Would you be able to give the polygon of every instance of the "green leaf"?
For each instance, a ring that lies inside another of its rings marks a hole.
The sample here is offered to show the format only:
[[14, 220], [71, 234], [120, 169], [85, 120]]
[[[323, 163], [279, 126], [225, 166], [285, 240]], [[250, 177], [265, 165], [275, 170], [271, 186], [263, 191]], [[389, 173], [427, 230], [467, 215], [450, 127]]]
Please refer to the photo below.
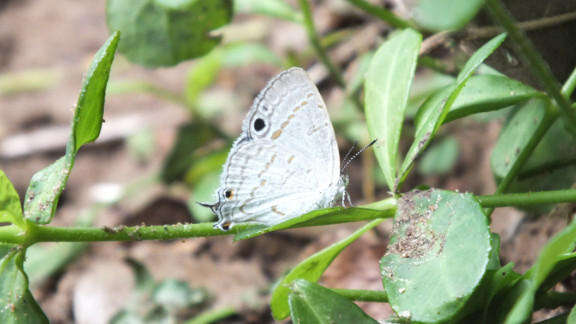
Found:
[[421, 160], [418, 169], [419, 173], [426, 176], [433, 175], [441, 175], [447, 173], [452, 169], [456, 162], [459, 154], [459, 150], [458, 141], [453, 137], [448, 137], [443, 139], [437, 143], [432, 145], [430, 149], [426, 151]]
[[419, 107], [432, 95], [450, 85], [454, 83], [455, 77], [430, 70], [426, 70], [419, 73], [418, 77], [414, 79], [411, 89], [406, 114], [407, 118], [414, 118]]
[[379, 48], [372, 59], [364, 84], [365, 96], [365, 108], [368, 130], [371, 137], [378, 140], [374, 147], [375, 154], [390, 189], [395, 190], [395, 181], [397, 174], [398, 147], [402, 129], [410, 88], [414, 75], [418, 55], [422, 36], [413, 30], [407, 29], [393, 35]]
[[[573, 184], [576, 178], [576, 139], [566, 129], [562, 120], [553, 121], [554, 114], [547, 110], [551, 102], [544, 100], [532, 100], [524, 105], [519, 107], [502, 130], [491, 157], [491, 166], [496, 179], [501, 180], [519, 160], [519, 154], [530, 144], [529, 140], [533, 133], [547, 130], [526, 161], [516, 179], [509, 188], [509, 192], [520, 192], [567, 189]], [[545, 212], [554, 205], [543, 205], [533, 206], [527, 210], [533, 213]], [[547, 128], [552, 121], [553, 125]]]
[[111, 67], [119, 40], [120, 34], [115, 31], [108, 39], [95, 55], [93, 59], [90, 67], [83, 82], [82, 89], [79, 96], [72, 125], [72, 137], [75, 153], [79, 150], [82, 145], [89, 143], [97, 139], [100, 133], [103, 120], [104, 105], [106, 89]]
[[318, 281], [326, 269], [339, 254], [349, 245], [367, 231], [380, 224], [383, 220], [377, 219], [367, 224], [356, 231], [345, 239], [326, 248], [316, 253], [300, 263], [295, 267], [284, 277], [276, 284], [272, 295], [270, 304], [274, 318], [277, 320], [285, 319], [289, 314], [288, 297], [290, 293], [290, 286], [296, 279], [305, 279], [312, 282]]
[[0, 169], [0, 222], [8, 222], [12, 223], [21, 227], [24, 226], [23, 214], [20, 200], [18, 194], [13, 185], [4, 172]]
[[517, 160], [520, 154], [528, 144], [531, 136], [540, 126], [544, 120], [547, 111], [546, 106], [550, 103], [546, 100], [534, 99], [520, 106], [516, 112], [504, 127], [492, 152], [491, 159], [491, 167], [493, 172], [497, 178], [503, 178], [510, 172]]
[[571, 324], [572, 324], [576, 323], [576, 306], [574, 306], [571, 310], [568, 316], [566, 323]]
[[153, 301], [157, 304], [161, 305], [168, 313], [175, 314], [180, 311], [202, 303], [206, 301], [207, 297], [206, 291], [202, 289], [193, 289], [184, 281], [173, 279], [166, 279], [156, 286], [152, 294]]
[[2, 244], [0, 248], [0, 297], [0, 322], [8, 324], [13, 323], [48, 323], [48, 320], [43, 312], [34, 299], [28, 287], [28, 280], [23, 268], [24, 255], [25, 251], [14, 246]]
[[188, 71], [185, 92], [187, 102], [192, 107], [196, 107], [200, 94], [211, 85], [212, 85], [221, 69], [222, 63], [222, 55], [220, 51], [215, 51], [198, 60], [194, 66]]
[[569, 277], [574, 270], [576, 270], [576, 253], [572, 253], [558, 257], [554, 266], [554, 267], [546, 278], [541, 284], [539, 290], [542, 291], [547, 291], [555, 286], [556, 284]]
[[534, 304], [535, 296], [538, 290], [548, 277], [558, 262], [562, 259], [564, 255], [572, 251], [576, 243], [576, 218], [565, 228], [559, 233], [552, 237], [542, 249], [535, 263], [529, 271], [525, 273], [522, 280], [514, 287], [507, 297], [507, 305], [512, 304], [510, 308], [504, 306], [505, 322], [508, 323], [517, 323], [526, 321], [530, 318]]
[[369, 316], [350, 300], [334, 292], [329, 289], [303, 279], [295, 280], [291, 285], [291, 293], [289, 297], [290, 313], [294, 323], [318, 324], [333, 323], [377, 324], [378, 322]]
[[238, 43], [229, 44], [222, 49], [223, 62], [222, 63], [225, 67], [230, 68], [238, 67], [253, 64], [270, 64], [279, 67], [283, 66], [281, 58], [267, 47], [259, 43], [250, 43], [240, 42]]
[[496, 110], [500, 109], [526, 101], [533, 97], [540, 96], [543, 94], [520, 82], [507, 77], [498, 75], [485, 74], [471, 77], [466, 84], [452, 106], [444, 122], [445, 123], [474, 114]]
[[486, 59], [489, 56], [503, 43], [506, 38], [506, 33], [494, 37], [475, 52], [465, 64], [460, 72], [457, 77], [456, 83], [459, 84], [463, 82], [469, 78], [474, 72]]
[[24, 216], [35, 223], [46, 224], [50, 222], [55, 212], [60, 195], [64, 189], [75, 160], [76, 154], [81, 146], [94, 140], [98, 137], [101, 128], [106, 85], [109, 75], [111, 66], [120, 36], [116, 31], [100, 49], [95, 56], [85, 79], [80, 93], [72, 126], [72, 132], [66, 148], [66, 155], [33, 176], [26, 194], [24, 209]]
[[258, 236], [274, 231], [292, 228], [308, 226], [327, 225], [345, 222], [352, 222], [362, 220], [380, 218], [388, 218], [394, 215], [396, 204], [394, 199], [387, 199], [375, 204], [351, 208], [345, 208], [339, 207], [316, 210], [308, 213], [288, 220], [279, 224], [272, 226], [260, 225], [256, 225], [240, 229], [235, 234], [235, 241], [252, 238]]
[[203, 56], [212, 50], [220, 41], [220, 37], [210, 36], [212, 31], [229, 23], [232, 18], [232, 0], [214, 0], [210, 1], [190, 0], [171, 1], [167, 0], [107, 0], [107, 22], [110, 30], [120, 30], [124, 37], [119, 49], [130, 61], [148, 67], [171, 66], [192, 58]]
[[495, 321], [494, 316], [497, 312], [495, 310], [500, 303], [494, 302], [499, 294], [501, 294], [507, 291], [512, 287], [521, 279], [521, 275], [513, 271], [514, 263], [509, 263], [495, 271], [488, 271], [482, 289], [487, 292], [484, 300], [484, 310], [483, 317], [485, 323], [493, 322]]
[[[544, 99], [533, 99], [523, 105], [519, 106], [503, 128], [491, 156], [491, 167], [496, 179], [501, 181], [521, 159], [520, 153], [527, 150], [528, 145], [535, 145], [529, 141], [535, 132], [541, 133], [543, 130], [547, 130], [526, 161], [519, 173], [517, 179], [510, 185], [509, 192], [520, 192], [550, 190], [559, 190], [568, 188], [573, 184], [576, 177], [576, 140], [565, 128], [562, 120], [554, 120], [554, 113], [549, 110], [550, 102]], [[543, 205], [539, 206], [533, 206], [528, 210], [533, 213], [538, 212], [544, 212], [553, 206], [551, 205]]]
[[406, 317], [415, 322], [440, 322], [452, 319], [463, 307], [481, 281], [489, 264], [491, 245], [488, 221], [479, 203], [472, 195], [440, 190], [414, 191], [404, 195], [399, 201], [394, 226], [394, 232], [389, 244], [387, 253], [381, 261], [382, 280], [391, 306], [400, 317]]
[[416, 6], [413, 10], [413, 16], [416, 23], [420, 26], [428, 30], [438, 32], [448, 30], [456, 30], [461, 28], [467, 24], [477, 13], [484, 3], [484, 0], [470, 0], [466, 1], [454, 0], [418, 0]]
[[161, 179], [166, 183], [170, 183], [182, 179], [193, 163], [197, 156], [195, 156], [196, 150], [200, 148], [213, 139], [221, 136], [219, 132], [210, 124], [199, 122], [193, 122], [179, 127], [177, 138], [168, 156], [165, 160], [161, 173]]
[[302, 18], [300, 14], [292, 8], [289, 4], [282, 0], [235, 0], [235, 9], [237, 13], [254, 14], [259, 14], [269, 16], [275, 18], [283, 19], [295, 22], [301, 22]]
[[133, 272], [135, 277], [135, 290], [137, 294], [147, 294], [152, 292], [155, 287], [156, 283], [155, 283], [154, 279], [144, 264], [135, 259], [129, 257], [124, 260], [129, 266]]
[[474, 72], [493, 51], [497, 49], [506, 37], [505, 33], [495, 37], [485, 44], [477, 51], [468, 60], [459, 74], [454, 84], [440, 91], [424, 103], [418, 112], [416, 119], [416, 129], [413, 142], [401, 166], [394, 188], [399, 188], [404, 181], [412, 167], [415, 160], [426, 148], [438, 132], [453, 104], [468, 81]]

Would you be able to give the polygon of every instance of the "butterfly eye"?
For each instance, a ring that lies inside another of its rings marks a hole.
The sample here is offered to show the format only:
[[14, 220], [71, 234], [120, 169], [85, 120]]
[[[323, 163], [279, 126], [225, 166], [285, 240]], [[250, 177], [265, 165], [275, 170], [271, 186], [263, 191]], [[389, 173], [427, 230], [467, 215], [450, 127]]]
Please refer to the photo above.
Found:
[[266, 127], [266, 123], [262, 118], [258, 118], [254, 120], [253, 126], [255, 131], [259, 132], [265, 128]]

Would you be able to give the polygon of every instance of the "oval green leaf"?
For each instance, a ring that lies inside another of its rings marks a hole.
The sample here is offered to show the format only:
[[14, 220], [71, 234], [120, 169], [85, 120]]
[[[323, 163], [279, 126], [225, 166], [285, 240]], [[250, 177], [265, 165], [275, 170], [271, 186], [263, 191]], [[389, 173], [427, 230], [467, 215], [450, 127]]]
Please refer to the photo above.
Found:
[[300, 279], [293, 282], [291, 286], [292, 291], [289, 297], [290, 313], [294, 323], [318, 324], [337, 323], [372, 324], [377, 324], [378, 322], [369, 316], [352, 301], [326, 288], [314, 283]]
[[326, 269], [339, 254], [349, 245], [367, 231], [380, 224], [383, 220], [377, 219], [367, 224], [356, 231], [345, 239], [330, 246], [320, 251], [309, 257], [294, 268], [276, 284], [271, 299], [271, 307], [273, 316], [277, 320], [285, 319], [289, 314], [288, 297], [290, 293], [290, 286], [294, 280], [303, 279], [314, 282], [318, 281]]
[[428, 30], [437, 32], [442, 31], [459, 29], [466, 25], [477, 13], [483, 5], [484, 0], [470, 0], [466, 1], [454, 0], [419, 0], [416, 6], [413, 10], [413, 15], [414, 19], [418, 25]]
[[374, 146], [374, 151], [381, 169], [385, 177], [386, 182], [390, 189], [394, 189], [395, 180], [397, 175], [398, 147], [400, 138], [411, 85], [413, 79], [422, 36], [414, 30], [407, 29], [393, 35], [390, 39], [383, 43], [373, 57], [367, 72], [364, 85], [365, 95], [365, 110], [368, 129], [371, 137], [378, 140]]
[[491, 247], [489, 227], [488, 221], [480, 205], [472, 195], [440, 190], [414, 191], [405, 195], [400, 199], [394, 225], [394, 232], [389, 244], [387, 253], [381, 261], [382, 280], [391, 305], [398, 315], [415, 322], [439, 322], [448, 320], [458, 313], [481, 281], [489, 262]]
[[209, 36], [212, 31], [229, 23], [232, 17], [232, 0], [214, 0], [210, 1], [192, 0], [171, 1], [167, 0], [107, 0], [107, 22], [110, 30], [120, 30], [124, 37], [119, 49], [130, 61], [148, 67], [171, 66], [192, 58], [203, 56], [209, 52], [220, 42], [220, 38]]

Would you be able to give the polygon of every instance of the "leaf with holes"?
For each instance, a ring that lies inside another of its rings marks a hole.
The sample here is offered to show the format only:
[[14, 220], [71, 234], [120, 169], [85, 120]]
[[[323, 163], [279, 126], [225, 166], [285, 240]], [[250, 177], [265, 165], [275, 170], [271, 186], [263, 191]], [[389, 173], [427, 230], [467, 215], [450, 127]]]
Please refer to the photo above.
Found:
[[381, 260], [382, 280], [391, 306], [399, 316], [408, 318], [415, 322], [441, 322], [451, 319], [460, 312], [482, 279], [489, 263], [491, 248], [491, 240], [488, 221], [479, 203], [472, 195], [440, 190], [416, 191], [405, 194], [399, 201], [393, 228], [393, 235], [388, 246], [387, 252]]

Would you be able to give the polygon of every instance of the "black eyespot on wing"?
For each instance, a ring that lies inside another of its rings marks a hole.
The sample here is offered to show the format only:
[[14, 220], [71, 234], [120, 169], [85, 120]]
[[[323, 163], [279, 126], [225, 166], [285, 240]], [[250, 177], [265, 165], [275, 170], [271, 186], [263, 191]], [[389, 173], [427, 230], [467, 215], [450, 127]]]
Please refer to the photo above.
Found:
[[231, 225], [231, 223], [230, 222], [226, 222], [221, 225], [222, 230], [227, 231], [230, 229]]
[[261, 118], [257, 118], [254, 122], [253, 124], [254, 130], [258, 132], [262, 130], [266, 127], [266, 125], [265, 121]]
[[227, 189], [225, 192], [225, 197], [229, 199], [232, 198], [233, 194], [233, 191], [231, 189]]

